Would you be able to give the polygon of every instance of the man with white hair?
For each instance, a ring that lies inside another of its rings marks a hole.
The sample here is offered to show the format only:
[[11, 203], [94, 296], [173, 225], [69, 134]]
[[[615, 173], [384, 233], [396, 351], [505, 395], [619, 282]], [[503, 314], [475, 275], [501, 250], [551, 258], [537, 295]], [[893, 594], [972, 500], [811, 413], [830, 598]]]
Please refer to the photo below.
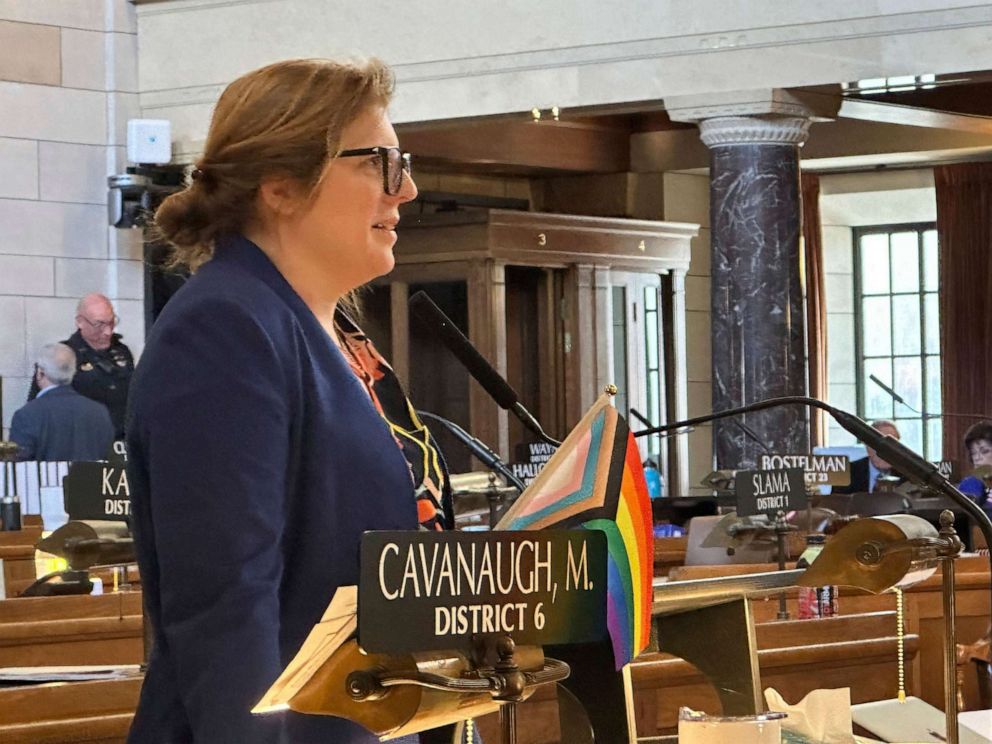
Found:
[[48, 461], [89, 461], [106, 459], [114, 437], [114, 429], [107, 407], [78, 394], [71, 385], [76, 371], [76, 356], [71, 348], [61, 342], [43, 346], [36, 360], [34, 380], [39, 390], [36, 397], [14, 413], [9, 437], [19, 446], [18, 459]]
[[123, 439], [125, 414], [130, 380], [135, 367], [131, 350], [122, 342], [120, 334], [115, 332], [118, 319], [110, 300], [102, 294], [90, 293], [81, 298], [78, 304], [75, 319], [77, 330], [63, 342], [75, 352], [77, 359], [77, 373], [73, 383], [74, 389], [81, 394], [106, 406], [110, 414], [115, 430], [115, 439]]

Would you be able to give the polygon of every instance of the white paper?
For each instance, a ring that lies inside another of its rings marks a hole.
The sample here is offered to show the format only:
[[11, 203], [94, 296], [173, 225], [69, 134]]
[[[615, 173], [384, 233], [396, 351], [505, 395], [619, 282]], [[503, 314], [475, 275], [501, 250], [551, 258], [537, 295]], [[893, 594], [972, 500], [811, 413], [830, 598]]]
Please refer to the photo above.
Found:
[[252, 713], [264, 713], [287, 709], [292, 699], [341, 645], [357, 631], [357, 586], [346, 586], [338, 589], [320, 621], [312, 630], [294, 658], [254, 708]]

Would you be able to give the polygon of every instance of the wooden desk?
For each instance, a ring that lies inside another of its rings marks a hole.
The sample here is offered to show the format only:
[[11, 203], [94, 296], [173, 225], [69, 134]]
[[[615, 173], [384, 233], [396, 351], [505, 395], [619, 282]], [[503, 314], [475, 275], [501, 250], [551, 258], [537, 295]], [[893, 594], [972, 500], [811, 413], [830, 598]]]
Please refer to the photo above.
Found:
[[124, 592], [94, 596], [19, 598], [0, 601], [0, 667], [9, 666], [84, 665], [91, 664], [136, 664], [143, 660], [141, 592]]
[[73, 744], [81, 742], [92, 744], [123, 744], [137, 705], [142, 678], [124, 680], [70, 683], [57, 683], [0, 689], [0, 740], [7, 744]]
[[[878, 612], [820, 620], [766, 622], [755, 626], [762, 687], [775, 687], [789, 703], [797, 702], [812, 689], [850, 687], [853, 703], [894, 697], [897, 689], [896, 621], [894, 612]], [[666, 654], [645, 654], [632, 664], [631, 672], [635, 693], [634, 703], [637, 734], [641, 737], [673, 733], [677, 725], [678, 708], [682, 705], [713, 713], [722, 712], [715, 690], [691, 664]], [[519, 709], [520, 744], [551, 744], [560, 740], [554, 690], [549, 687], [540, 690]], [[478, 720], [479, 728], [485, 741], [499, 741], [499, 730], [495, 715]], [[907, 660], [913, 659], [918, 651], [919, 637], [910, 634], [906, 639]], [[909, 672], [907, 680], [908, 693], [913, 694], [919, 689], [918, 680]]]
[[[913, 677], [920, 680], [920, 697], [936, 707], [943, 708], [942, 649], [943, 619], [940, 571], [905, 591], [906, 632], [920, 637], [920, 650], [912, 665]], [[972, 643], [984, 634], [989, 625], [990, 593], [989, 563], [986, 557], [965, 556], [956, 561], [956, 626], [958, 643]], [[877, 595], [841, 587], [839, 591], [838, 610], [843, 615], [894, 610], [896, 601], [893, 593]], [[710, 578], [716, 576], [776, 570], [773, 564], [737, 566], [697, 566], [675, 568], [669, 574], [674, 579]], [[756, 623], [773, 620], [777, 611], [777, 594], [772, 597], [753, 599], [751, 603]], [[978, 705], [977, 681], [973, 674], [967, 674], [964, 692], [965, 707], [969, 709]], [[797, 589], [786, 591], [788, 609], [792, 618], [797, 616]]]
[[0, 531], [0, 558], [3, 562], [3, 577], [7, 598], [15, 597], [36, 579], [35, 558], [35, 545], [41, 539], [42, 527], [38, 519], [28, 519], [20, 531]]
[[[895, 696], [897, 688], [896, 620], [894, 612], [878, 612], [819, 620], [798, 620], [765, 622], [755, 626], [762, 688], [774, 687], [791, 703], [796, 703], [813, 689], [850, 687], [853, 704]], [[689, 663], [666, 654], [650, 654], [640, 657], [631, 668], [635, 692], [635, 714], [639, 736], [674, 734], [680, 704], [715, 714], [722, 711], [715, 691], [706, 679]], [[916, 657], [919, 639], [914, 635], [908, 635], [905, 642], [907, 661]], [[906, 681], [909, 694], [916, 694], [919, 687], [918, 679], [909, 674]]]
[[684, 537], [662, 537], [654, 539], [654, 576], [668, 576], [669, 570], [684, 565], [688, 538]]

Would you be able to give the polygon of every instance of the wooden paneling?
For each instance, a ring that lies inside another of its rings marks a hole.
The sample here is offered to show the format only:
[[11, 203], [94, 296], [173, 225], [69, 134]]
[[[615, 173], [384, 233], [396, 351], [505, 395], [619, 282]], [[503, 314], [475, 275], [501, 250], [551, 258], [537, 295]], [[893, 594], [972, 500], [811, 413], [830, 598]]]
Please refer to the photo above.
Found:
[[0, 602], [0, 667], [9, 666], [110, 664], [141, 663], [143, 655], [141, 592], [121, 592], [94, 596], [16, 598]]
[[[507, 370], [505, 264], [491, 259], [472, 262], [468, 278], [468, 338], [479, 352], [505, 380]], [[496, 405], [489, 393], [475, 382], [470, 384], [469, 397], [471, 430], [474, 435], [497, 451], [504, 460], [510, 459], [509, 446], [509, 433], [507, 413]]]
[[616, 269], [661, 273], [675, 269], [688, 270], [690, 255], [690, 240], [697, 235], [699, 227], [694, 224], [503, 210], [494, 209], [422, 215], [406, 218], [400, 227], [401, 237], [395, 251], [398, 265], [441, 262], [489, 257], [514, 265], [561, 268], [578, 263], [596, 264]]
[[15, 531], [0, 531], [0, 558], [3, 562], [4, 586], [8, 597], [15, 597], [36, 579], [35, 556], [35, 545], [41, 538], [42, 528], [39, 522], [25, 519], [23, 529]]
[[[544, 120], [536, 122], [521, 118], [475, 123], [455, 127], [418, 129], [410, 127], [399, 127], [404, 148], [415, 154], [416, 158], [432, 164], [484, 164], [486, 172], [529, 174], [553, 172], [621, 172], [629, 170], [629, 127], [608, 127], [593, 123]], [[550, 119], [548, 112], [544, 112], [545, 119]]]
[[[896, 645], [894, 612], [880, 612], [816, 621], [774, 621], [756, 625], [759, 667], [763, 687], [774, 687], [790, 702], [797, 702], [812, 689], [850, 687], [854, 703], [894, 697], [896, 689]], [[682, 705], [714, 713], [720, 713], [719, 701], [713, 688], [691, 664], [665, 654], [646, 654], [631, 666], [631, 672], [635, 693], [634, 704], [638, 737], [672, 733], [677, 723], [677, 710]], [[559, 741], [556, 703], [552, 689], [541, 689], [520, 708], [520, 744], [551, 744]], [[479, 727], [486, 741], [499, 741], [496, 716], [479, 720]], [[910, 634], [906, 639], [907, 658], [913, 659], [919, 647], [919, 637]], [[919, 689], [918, 679], [910, 673], [907, 682], [911, 694]]]
[[81, 742], [96, 744], [124, 743], [138, 701], [142, 678], [134, 679], [64, 684], [51, 684], [4, 689], [0, 689], [0, 740], [7, 744], [67, 744]]
[[[788, 702], [796, 703], [813, 689], [850, 687], [853, 704], [896, 696], [897, 669], [894, 613], [874, 613], [868, 615], [836, 618], [814, 622], [796, 620], [764, 623], [756, 626], [758, 656], [762, 686], [776, 688]], [[684, 705], [715, 714], [721, 713], [720, 703], [712, 686], [694, 667], [681, 659], [659, 654], [644, 656], [632, 666], [638, 734], [642, 736], [671, 732], [676, 726], [679, 705]], [[917, 651], [919, 639], [911, 634], [906, 640], [907, 659], [912, 659]], [[918, 690], [918, 681], [910, 675], [906, 685], [912, 695]]]
[[[553, 435], [563, 439], [597, 397], [610, 376], [610, 294], [612, 271], [619, 270], [652, 274], [686, 271], [689, 263], [691, 238], [699, 232], [695, 224], [489, 209], [467, 209], [458, 211], [405, 215], [395, 253], [397, 264], [388, 281], [411, 287], [431, 282], [464, 281], [468, 284], [468, 337], [501, 374], [509, 369], [510, 346], [521, 349], [521, 327], [507, 325], [505, 267], [520, 267], [521, 273], [539, 268], [547, 278], [537, 294], [538, 359], [512, 359], [514, 370], [536, 363], [540, 369], [540, 395], [527, 406]], [[475, 383], [469, 383], [469, 422], [460, 421], [463, 411], [435, 407], [432, 411], [460, 423], [506, 457], [510, 443], [508, 418]], [[426, 364], [419, 343], [412, 342], [400, 352], [416, 351], [416, 358], [410, 358], [411, 397], [419, 406], [428, 407], [415, 391], [418, 365]], [[665, 375], [677, 380], [684, 375], [684, 349], [665, 349], [662, 356], [673, 363]], [[666, 405], [672, 411], [684, 410], [684, 394]], [[681, 299], [667, 311], [683, 311]], [[451, 364], [447, 356], [438, 356], [437, 364]], [[670, 337], [684, 344], [684, 334]], [[393, 328], [394, 345], [401, 329]], [[675, 454], [685, 457], [684, 446]]]
[[[920, 650], [912, 665], [913, 676], [920, 680], [920, 697], [935, 706], [943, 708], [942, 650], [943, 620], [940, 571], [905, 591], [906, 631], [920, 637]], [[968, 556], [957, 559], [955, 589], [957, 643], [969, 644], [981, 637], [989, 626], [990, 602], [990, 578], [988, 558]], [[895, 596], [891, 593], [875, 595], [841, 586], [839, 591], [838, 608], [842, 615], [895, 610]], [[706, 578], [776, 570], [774, 563], [731, 566], [693, 566], [673, 569], [669, 575], [674, 579]], [[777, 609], [777, 594], [769, 597], [752, 599], [751, 606], [757, 623], [773, 620]], [[964, 696], [966, 707], [973, 707], [978, 702], [976, 681], [970, 672], [966, 677]], [[788, 609], [792, 618], [797, 616], [797, 589], [786, 591]]]
[[670, 570], [681, 567], [685, 560], [686, 549], [688, 541], [688, 537], [663, 537], [654, 539], [654, 576], [667, 576]]

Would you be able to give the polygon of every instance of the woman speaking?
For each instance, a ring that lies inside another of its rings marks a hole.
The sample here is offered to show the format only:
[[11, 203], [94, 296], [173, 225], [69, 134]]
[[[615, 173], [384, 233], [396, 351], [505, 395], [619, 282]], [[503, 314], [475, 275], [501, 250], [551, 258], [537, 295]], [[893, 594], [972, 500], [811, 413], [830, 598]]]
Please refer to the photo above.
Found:
[[370, 371], [366, 340], [344, 313], [356, 288], [392, 270], [400, 205], [417, 197], [408, 155], [401, 151], [386, 112], [393, 86], [390, 71], [380, 62], [344, 63], [322, 60], [293, 60], [270, 65], [231, 82], [216, 105], [203, 155], [186, 190], [167, 198], [156, 213], [156, 227], [194, 274], [164, 309], [151, 332], [132, 385], [127, 432], [134, 527], [146, 604], [155, 641], [129, 742], [251, 743], [258, 742], [370, 742], [378, 740], [348, 720], [290, 713], [253, 717], [249, 712], [297, 650], [339, 586], [358, 583], [359, 539], [364, 530], [440, 528], [443, 468], [433, 443], [380, 359]]

